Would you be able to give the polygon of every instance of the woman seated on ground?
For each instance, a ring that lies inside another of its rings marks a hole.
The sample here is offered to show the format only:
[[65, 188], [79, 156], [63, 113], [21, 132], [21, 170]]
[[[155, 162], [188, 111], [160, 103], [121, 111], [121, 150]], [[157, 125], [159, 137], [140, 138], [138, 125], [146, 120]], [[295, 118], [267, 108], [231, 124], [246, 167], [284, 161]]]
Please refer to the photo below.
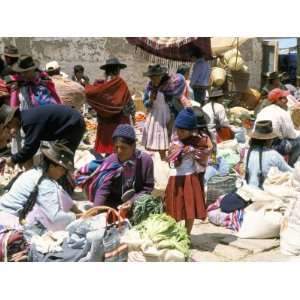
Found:
[[12, 185], [9, 191], [0, 198], [0, 224], [7, 225], [18, 225], [18, 219], [21, 224], [37, 226], [37, 227], [53, 231], [64, 230], [69, 223], [76, 219], [75, 213], [81, 213], [74, 204], [72, 200], [65, 191], [61, 188], [57, 182], [67, 171], [73, 170], [73, 153], [67, 148], [61, 145], [55, 145], [50, 148], [41, 150], [44, 156], [44, 163], [43, 167], [31, 169], [21, 174]]
[[136, 137], [134, 128], [130, 125], [126, 124], [122, 124], [117, 127], [112, 136], [115, 152], [105, 159], [101, 165], [98, 175], [97, 183], [100, 182], [99, 187], [94, 189], [93, 201], [95, 206], [101, 205], [105, 205], [116, 208], [120, 206], [125, 210], [130, 209], [134, 201], [139, 194], [147, 193], [150, 194], [154, 187], [154, 183], [153, 162], [151, 157], [147, 154], [136, 149]]
[[281, 172], [293, 171], [293, 169], [287, 164], [282, 156], [276, 151], [271, 149], [272, 142], [278, 135], [273, 131], [272, 122], [270, 121], [258, 121], [255, 127], [255, 131], [250, 134], [251, 139], [250, 142], [250, 147], [246, 157], [246, 164], [245, 168], [246, 172], [245, 177], [247, 184], [255, 186], [261, 188], [263, 187], [263, 183], [271, 167], [277, 167]]

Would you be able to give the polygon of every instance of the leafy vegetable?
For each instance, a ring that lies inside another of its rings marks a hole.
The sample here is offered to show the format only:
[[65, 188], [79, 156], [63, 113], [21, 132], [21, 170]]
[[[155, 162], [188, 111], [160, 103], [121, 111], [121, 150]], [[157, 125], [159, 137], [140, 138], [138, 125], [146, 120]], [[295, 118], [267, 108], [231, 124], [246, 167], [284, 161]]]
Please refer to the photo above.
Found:
[[135, 200], [133, 211], [133, 216], [131, 220], [134, 225], [138, 224], [149, 217], [152, 214], [159, 214], [163, 212], [163, 206], [162, 199], [159, 197], [155, 197], [151, 195], [142, 195]]
[[135, 227], [140, 233], [142, 238], [149, 238], [156, 245], [158, 249], [175, 249], [179, 251], [187, 257], [190, 255], [189, 251], [190, 241], [186, 229], [183, 225], [176, 222], [173, 218], [169, 216], [165, 214], [153, 214], [147, 219]]

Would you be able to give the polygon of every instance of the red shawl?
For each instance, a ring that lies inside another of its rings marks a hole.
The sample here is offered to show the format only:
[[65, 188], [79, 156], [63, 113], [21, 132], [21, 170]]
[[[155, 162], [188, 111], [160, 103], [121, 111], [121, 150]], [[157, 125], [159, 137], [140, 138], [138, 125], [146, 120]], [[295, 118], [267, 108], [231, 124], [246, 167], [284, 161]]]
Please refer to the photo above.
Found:
[[91, 106], [101, 117], [108, 118], [121, 113], [124, 107], [129, 101], [131, 97], [128, 87], [125, 81], [121, 77], [117, 77], [109, 81], [100, 82], [93, 85], [87, 85], [85, 88], [86, 93], [87, 101]]

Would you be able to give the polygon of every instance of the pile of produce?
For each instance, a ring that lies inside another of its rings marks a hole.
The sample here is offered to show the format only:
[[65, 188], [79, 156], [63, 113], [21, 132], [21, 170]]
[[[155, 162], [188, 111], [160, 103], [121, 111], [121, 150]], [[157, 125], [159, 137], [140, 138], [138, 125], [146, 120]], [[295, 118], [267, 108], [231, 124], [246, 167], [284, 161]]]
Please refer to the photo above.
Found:
[[87, 120], [85, 120], [86, 125], [86, 129], [89, 131], [92, 131], [97, 129], [97, 123], [90, 120], [85, 119]]
[[138, 111], [137, 113], [136, 111], [135, 117], [135, 121], [138, 122], [142, 122], [146, 120], [146, 114], [140, 111]]
[[151, 195], [142, 195], [135, 200], [133, 211], [132, 224], [136, 225], [140, 223], [146, 219], [152, 214], [159, 214], [163, 212], [163, 203], [161, 198], [159, 197], [155, 197]]
[[185, 227], [181, 224], [176, 222], [173, 218], [169, 216], [165, 214], [154, 214], [134, 228], [139, 232], [142, 239], [147, 239], [151, 240], [157, 249], [173, 249], [177, 250], [182, 253], [187, 258], [190, 254], [189, 248], [190, 244], [190, 240]]

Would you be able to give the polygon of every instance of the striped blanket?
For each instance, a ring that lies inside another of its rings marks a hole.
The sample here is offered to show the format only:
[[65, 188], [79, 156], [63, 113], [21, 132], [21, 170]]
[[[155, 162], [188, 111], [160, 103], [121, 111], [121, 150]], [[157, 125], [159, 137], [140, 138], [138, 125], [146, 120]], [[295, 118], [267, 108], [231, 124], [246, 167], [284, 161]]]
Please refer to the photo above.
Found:
[[220, 197], [215, 201], [215, 202], [208, 206], [207, 210], [208, 216], [209, 221], [214, 224], [220, 226], [221, 226], [234, 231], [239, 231], [243, 221], [244, 211], [243, 209], [237, 210], [231, 213], [225, 213], [221, 212], [220, 207], [220, 205], [224, 197], [224, 195]]
[[75, 174], [75, 182], [76, 186], [82, 187], [85, 191], [90, 202], [94, 202], [95, 196], [97, 191], [99, 187], [115, 176], [121, 172], [122, 166], [121, 164], [115, 162], [113, 163], [106, 162], [105, 160], [94, 160], [89, 163], [78, 170]]

